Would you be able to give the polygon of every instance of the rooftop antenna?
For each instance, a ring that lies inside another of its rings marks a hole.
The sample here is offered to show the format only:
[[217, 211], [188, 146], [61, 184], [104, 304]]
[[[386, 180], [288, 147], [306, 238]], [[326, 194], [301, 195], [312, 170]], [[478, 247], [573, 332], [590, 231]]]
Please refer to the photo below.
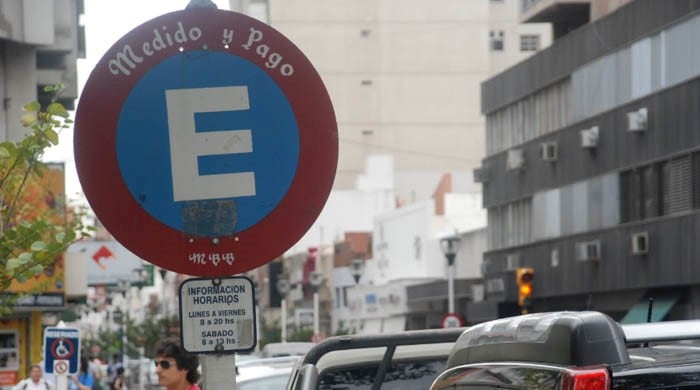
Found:
[[[651, 323], [652, 322], [653, 302], [654, 301], [653, 297], [649, 297], [648, 300], [647, 320], [647, 323]], [[643, 344], [643, 347], [648, 347], [649, 345], [649, 343], [647, 342]]]

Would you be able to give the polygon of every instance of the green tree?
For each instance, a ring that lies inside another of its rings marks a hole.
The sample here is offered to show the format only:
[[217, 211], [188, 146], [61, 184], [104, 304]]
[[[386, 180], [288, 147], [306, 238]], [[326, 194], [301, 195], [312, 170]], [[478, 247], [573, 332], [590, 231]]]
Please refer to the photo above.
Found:
[[77, 240], [88, 235], [88, 230], [82, 222], [83, 210], [67, 210], [64, 202], [54, 202], [47, 207], [39, 207], [31, 202], [38, 196], [48, 204], [51, 194], [28, 194], [28, 188], [32, 187], [32, 183], [38, 183], [47, 170], [41, 159], [47, 147], [58, 144], [58, 133], [72, 123], [66, 110], [55, 98], [60, 92], [62, 86], [50, 86], [45, 88], [46, 92], [54, 93], [54, 98], [45, 108], [35, 101], [26, 105], [20, 122], [28, 129], [28, 134], [20, 141], [16, 142], [4, 141], [0, 145], [0, 315], [7, 314], [14, 302], [14, 295], [7, 291], [14, 279], [20, 283], [45, 272], [51, 272], [56, 261], [61, 258], [68, 246]]

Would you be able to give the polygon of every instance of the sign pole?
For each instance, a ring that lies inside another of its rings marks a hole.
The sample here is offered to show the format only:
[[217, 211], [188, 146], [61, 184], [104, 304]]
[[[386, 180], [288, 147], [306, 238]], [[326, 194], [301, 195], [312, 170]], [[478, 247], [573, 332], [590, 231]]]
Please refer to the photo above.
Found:
[[204, 384], [207, 389], [223, 389], [227, 388], [234, 389], [236, 388], [236, 381], [235, 370], [231, 369], [235, 366], [235, 354], [225, 355], [220, 355], [200, 354], [199, 356], [202, 372]]
[[59, 390], [67, 390], [68, 388], [68, 378], [66, 374], [57, 374], [59, 375], [55, 375], [56, 381], [56, 389]]

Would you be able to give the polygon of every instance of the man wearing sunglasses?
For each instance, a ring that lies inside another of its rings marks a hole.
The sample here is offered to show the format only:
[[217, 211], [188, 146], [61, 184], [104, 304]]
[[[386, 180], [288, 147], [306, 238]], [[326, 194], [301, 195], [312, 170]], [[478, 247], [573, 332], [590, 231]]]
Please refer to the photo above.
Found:
[[184, 351], [180, 345], [179, 339], [166, 339], [161, 342], [156, 349], [156, 358], [154, 362], [156, 366], [156, 372], [158, 377], [159, 385], [163, 386], [168, 390], [201, 390], [197, 383], [201, 377], [197, 369], [199, 365], [197, 356]]

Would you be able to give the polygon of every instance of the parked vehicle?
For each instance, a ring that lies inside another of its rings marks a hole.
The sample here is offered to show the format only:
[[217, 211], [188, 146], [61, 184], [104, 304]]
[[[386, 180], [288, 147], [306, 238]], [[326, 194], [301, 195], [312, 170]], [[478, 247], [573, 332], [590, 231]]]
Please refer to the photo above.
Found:
[[326, 339], [309, 350], [295, 367], [287, 384], [287, 390], [334, 389], [365, 389], [380, 388], [386, 390], [394, 390], [426, 389], [443, 369], [453, 345], [465, 328], [409, 331], [392, 334], [336, 336]]
[[700, 339], [700, 321], [681, 321], [621, 326], [605, 314], [589, 312], [564, 312], [531, 314], [487, 322], [470, 328], [463, 333], [455, 344], [447, 363], [447, 369], [432, 383], [431, 390], [456, 389], [550, 389], [554, 390], [661, 389], [700, 388], [700, 345], [691, 341]]
[[248, 360], [236, 364], [236, 389], [241, 390], [276, 390], [283, 389], [289, 379], [291, 373], [295, 364], [300, 360], [301, 356], [291, 356], [272, 358], [264, 358]]
[[264, 346], [261, 352], [263, 358], [267, 358], [289, 356], [301, 356], [308, 352], [315, 344], [311, 342], [277, 342], [275, 343], [269, 343]]

